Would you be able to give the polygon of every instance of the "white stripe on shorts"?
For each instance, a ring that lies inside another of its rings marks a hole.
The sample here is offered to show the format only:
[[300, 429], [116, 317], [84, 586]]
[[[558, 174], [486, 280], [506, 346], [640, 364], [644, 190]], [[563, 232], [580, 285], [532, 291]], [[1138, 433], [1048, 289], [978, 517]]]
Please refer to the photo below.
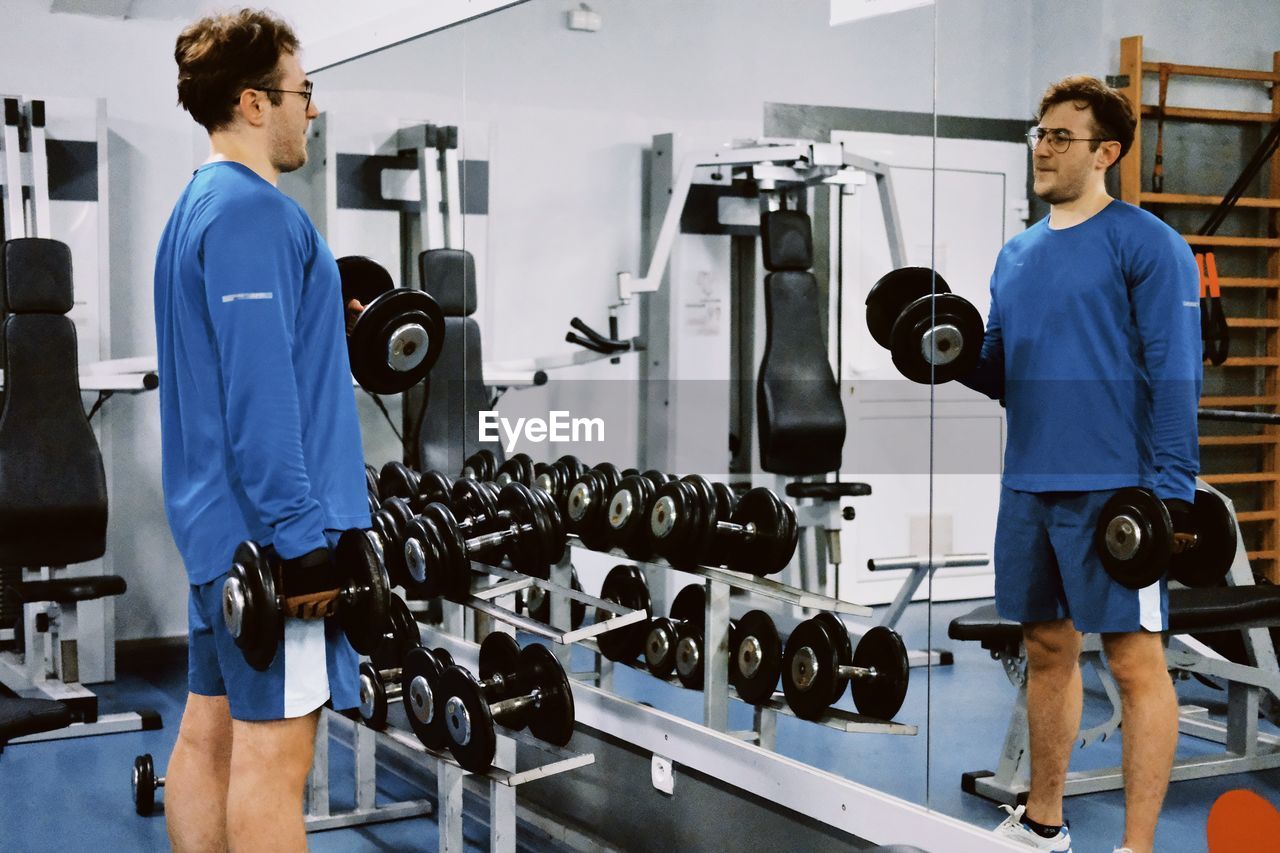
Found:
[[326, 703], [330, 693], [327, 668], [327, 653], [325, 633], [325, 620], [319, 619], [306, 620], [294, 618], [286, 618], [283, 653], [285, 657], [284, 706], [283, 717], [288, 718], [302, 717]]
[[1160, 596], [1160, 583], [1157, 581], [1138, 591], [1140, 624], [1143, 629], [1153, 632], [1161, 632], [1166, 628], [1161, 617]]

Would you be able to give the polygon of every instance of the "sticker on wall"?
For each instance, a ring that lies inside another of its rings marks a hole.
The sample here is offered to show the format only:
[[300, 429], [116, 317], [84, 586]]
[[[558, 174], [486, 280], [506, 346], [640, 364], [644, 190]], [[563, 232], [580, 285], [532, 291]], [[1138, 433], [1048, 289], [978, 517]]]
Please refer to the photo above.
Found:
[[830, 22], [832, 26], [872, 17], [884, 15], [933, 4], [935, 0], [831, 0], [831, 18]]

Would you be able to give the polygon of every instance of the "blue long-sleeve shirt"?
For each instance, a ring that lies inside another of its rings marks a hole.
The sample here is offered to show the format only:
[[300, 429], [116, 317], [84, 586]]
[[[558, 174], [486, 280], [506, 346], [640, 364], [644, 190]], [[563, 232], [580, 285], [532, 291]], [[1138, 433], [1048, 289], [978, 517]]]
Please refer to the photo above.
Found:
[[274, 545], [283, 558], [295, 557], [326, 545], [324, 530], [369, 526], [362, 447], [347, 350], [338, 271], [333, 256], [301, 207], [247, 167], [234, 162], [216, 162], [198, 168], [174, 209], [157, 249], [154, 290], [160, 385], [162, 476], [167, 517], [192, 584], [207, 583], [228, 570], [236, 544], [248, 538]]
[[1199, 460], [1196, 412], [1202, 383], [1202, 346], [1199, 319], [1199, 276], [1192, 252], [1180, 236], [1148, 211], [1114, 200], [1098, 214], [1071, 228], [1051, 230], [1047, 217], [1010, 240], [1000, 252], [991, 281], [991, 303], [980, 363], [963, 384], [1006, 403], [1007, 435], [1003, 484], [1019, 491], [1090, 491], [1140, 485], [1153, 489], [1160, 498], [1192, 500]]

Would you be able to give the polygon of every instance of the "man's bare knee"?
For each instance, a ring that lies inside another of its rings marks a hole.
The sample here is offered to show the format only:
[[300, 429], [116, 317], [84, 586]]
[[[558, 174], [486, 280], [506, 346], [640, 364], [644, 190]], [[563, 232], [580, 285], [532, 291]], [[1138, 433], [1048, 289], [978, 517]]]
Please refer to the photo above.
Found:
[[1145, 632], [1103, 635], [1103, 642], [1110, 670], [1123, 694], [1132, 689], [1140, 690], [1152, 684], [1162, 684], [1169, 679], [1164, 654], [1163, 639], [1160, 634]]
[[1081, 650], [1081, 637], [1070, 620], [1057, 620], [1052, 622], [1030, 623], [1023, 626], [1023, 633], [1029, 667], [1038, 671], [1053, 670], [1071, 670], [1076, 666]]
[[313, 758], [317, 716], [314, 712], [304, 717], [270, 721], [233, 721], [232, 777], [251, 779], [260, 775], [268, 775], [279, 784], [301, 788], [310, 770]]

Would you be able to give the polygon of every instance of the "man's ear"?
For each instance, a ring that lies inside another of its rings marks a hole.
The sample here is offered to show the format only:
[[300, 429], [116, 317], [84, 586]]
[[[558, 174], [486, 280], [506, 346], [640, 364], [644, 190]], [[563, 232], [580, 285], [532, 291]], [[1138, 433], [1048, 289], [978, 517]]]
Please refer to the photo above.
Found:
[[[1104, 171], [1108, 169], [1120, 159], [1121, 144], [1117, 141], [1113, 140], [1109, 140], [1101, 143], [1102, 149], [1102, 156], [1100, 164]], [[1111, 148], [1112, 144], [1116, 147]]]
[[266, 113], [263, 104], [263, 93], [250, 89], [245, 89], [241, 93], [233, 109], [233, 117], [238, 116], [252, 126], [260, 126]]

